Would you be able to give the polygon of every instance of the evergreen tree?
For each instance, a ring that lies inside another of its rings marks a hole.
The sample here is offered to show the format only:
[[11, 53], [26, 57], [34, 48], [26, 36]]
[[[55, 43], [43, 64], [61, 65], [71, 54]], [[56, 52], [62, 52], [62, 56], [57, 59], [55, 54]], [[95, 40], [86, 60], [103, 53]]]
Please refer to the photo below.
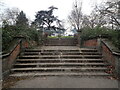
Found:
[[28, 27], [28, 19], [27, 19], [25, 14], [22, 10], [17, 17], [16, 23], [16, 27], [17, 25], [20, 29], [20, 27], [26, 28], [24, 27]]
[[58, 21], [57, 16], [56, 18], [53, 14], [53, 10], [58, 8], [55, 8], [57, 7], [52, 6], [48, 8], [50, 9], [47, 11], [48, 10], [44, 10], [38, 11], [35, 17], [36, 17], [35, 21], [34, 21], [38, 27], [47, 27], [49, 29], [55, 26], [52, 25], [54, 21]]

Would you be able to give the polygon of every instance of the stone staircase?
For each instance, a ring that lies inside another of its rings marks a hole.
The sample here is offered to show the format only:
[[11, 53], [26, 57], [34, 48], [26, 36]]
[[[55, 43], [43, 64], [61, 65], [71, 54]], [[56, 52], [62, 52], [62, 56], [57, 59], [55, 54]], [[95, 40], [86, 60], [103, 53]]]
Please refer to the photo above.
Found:
[[15, 64], [14, 64], [12, 69], [11, 70], [11, 74], [10, 76], [46, 76], [82, 76], [110, 76], [113, 74], [111, 73], [107, 73], [112, 71], [110, 70], [112, 69], [108, 68], [110, 66], [107, 62], [102, 59], [102, 55], [97, 49], [79, 48], [73, 48], [71, 47], [67, 49], [67, 46], [62, 46], [65, 48], [59, 49], [61, 48], [57, 49], [51, 47], [48, 49], [46, 48], [47, 46], [43, 49], [44, 48], [38, 49], [39, 48], [33, 49], [27, 49], [23, 52], [21, 54], [17, 59]]

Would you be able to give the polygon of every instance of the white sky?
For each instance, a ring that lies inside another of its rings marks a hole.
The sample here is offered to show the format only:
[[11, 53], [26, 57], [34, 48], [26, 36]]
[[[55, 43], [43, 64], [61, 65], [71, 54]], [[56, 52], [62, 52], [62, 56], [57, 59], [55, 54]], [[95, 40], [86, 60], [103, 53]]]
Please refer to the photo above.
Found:
[[[75, 0], [0, 0], [1, 1], [6, 4], [4, 5], [7, 7], [15, 7], [19, 8], [19, 9], [24, 11], [26, 14], [26, 16], [32, 20], [34, 20], [36, 12], [42, 10], [47, 10], [48, 8], [49, 7], [53, 5], [54, 6], [58, 8], [58, 10], [56, 10], [55, 9], [54, 14], [56, 17], [57, 15], [60, 20], [67, 19], [68, 14], [71, 12], [72, 8], [73, 2], [75, 2]], [[81, 0], [83, 2], [82, 6], [83, 4], [82, 10], [84, 14], [90, 14], [90, 13], [92, 9], [91, 7], [96, 3], [98, 3], [98, 4], [103, 1], [106, 1], [104, 0]], [[79, 1], [81, 1], [79, 0], [77, 0]]]

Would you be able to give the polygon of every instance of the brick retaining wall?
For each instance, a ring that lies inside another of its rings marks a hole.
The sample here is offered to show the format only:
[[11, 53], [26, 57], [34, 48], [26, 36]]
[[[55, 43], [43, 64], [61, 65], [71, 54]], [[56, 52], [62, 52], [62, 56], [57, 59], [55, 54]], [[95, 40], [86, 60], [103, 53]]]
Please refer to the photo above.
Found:
[[46, 45], [53, 46], [76, 46], [77, 44], [77, 39], [75, 38], [48, 38], [46, 41]]
[[87, 40], [83, 42], [83, 47], [97, 47], [98, 45], [97, 39], [93, 39], [91, 40]]
[[3, 72], [5, 72], [9, 70], [12, 66], [12, 65], [14, 62], [14, 61], [20, 52], [20, 45], [17, 45], [15, 49], [14, 49], [10, 55], [5, 58], [3, 58], [2, 62], [3, 60], [2, 64], [2, 68]]
[[105, 60], [109, 62], [113, 67], [115, 71], [118, 75], [119, 77], [120, 75], [120, 55], [116, 54], [118, 55], [113, 54], [116, 53], [106, 44], [108, 43], [103, 40], [102, 41], [99, 39], [89, 39], [91, 40], [87, 40], [83, 42], [83, 47], [87, 47], [92, 48], [94, 47], [95, 49], [95, 47], [99, 49], [103, 56], [103, 60]]
[[111, 65], [115, 66], [115, 58], [112, 52], [108, 47], [109, 46], [106, 46], [103, 42], [102, 45], [102, 54], [104, 55], [104, 59], [108, 61]]
[[103, 56], [104, 60], [106, 60], [114, 67], [114, 71], [116, 75], [120, 78], [120, 53], [118, 53], [114, 51], [108, 46], [106, 42], [102, 41], [102, 51], [104, 58]]
[[11, 69], [13, 64], [14, 64], [17, 57], [20, 53], [22, 48], [27, 48], [28, 47], [28, 43], [24, 40], [23, 39], [23, 43], [21, 39], [15, 46], [13, 49], [13, 51], [12, 49], [9, 53], [2, 56], [2, 73], [3, 71], [2, 75], [3, 73], [3, 78], [7, 76], [10, 72], [10, 68]]

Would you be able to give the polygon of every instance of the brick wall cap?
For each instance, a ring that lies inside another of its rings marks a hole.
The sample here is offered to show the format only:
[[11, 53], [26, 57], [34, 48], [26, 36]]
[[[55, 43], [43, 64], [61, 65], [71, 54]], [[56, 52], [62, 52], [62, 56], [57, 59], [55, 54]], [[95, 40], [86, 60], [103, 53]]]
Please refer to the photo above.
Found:
[[102, 42], [106, 47], [107, 45], [107, 47], [112, 53], [113, 54], [120, 57], [120, 50], [113, 45], [112, 46], [112, 42], [111, 44], [107, 39], [103, 39], [105, 40], [102, 40]]

